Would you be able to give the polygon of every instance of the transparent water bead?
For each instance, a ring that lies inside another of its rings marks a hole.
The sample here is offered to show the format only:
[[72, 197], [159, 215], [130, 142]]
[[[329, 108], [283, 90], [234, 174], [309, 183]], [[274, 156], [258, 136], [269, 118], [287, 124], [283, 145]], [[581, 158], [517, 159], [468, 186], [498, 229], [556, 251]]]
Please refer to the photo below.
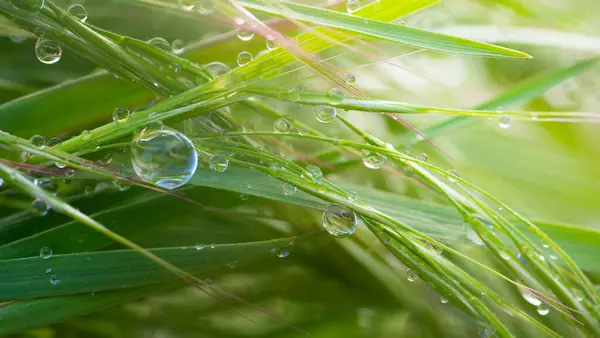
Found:
[[314, 115], [317, 120], [322, 123], [329, 123], [333, 121], [337, 115], [337, 111], [335, 107], [323, 105], [319, 105], [321, 106], [316, 106], [314, 109]]
[[204, 66], [204, 70], [208, 72], [212, 77], [217, 78], [222, 76], [231, 71], [231, 68], [225, 64], [220, 62], [213, 62], [209, 63]]
[[352, 13], [360, 9], [361, 7], [360, 0], [348, 0], [346, 4], [346, 9], [348, 13]]
[[279, 118], [273, 123], [273, 127], [274, 131], [283, 133], [287, 133], [291, 131], [292, 129], [292, 125], [290, 121], [286, 118]]
[[253, 57], [251, 53], [244, 51], [243, 51], [239, 53], [237, 57], [237, 62], [239, 66], [242, 66], [252, 61], [253, 59]]
[[503, 115], [498, 118], [498, 126], [503, 129], [507, 129], [511, 127], [512, 121], [511, 117], [504, 115]]
[[62, 55], [62, 49], [60, 45], [56, 42], [52, 40], [42, 37], [37, 40], [35, 47], [35, 53], [38, 60], [45, 64], [52, 64], [57, 63], [61, 59]]
[[537, 307], [537, 312], [542, 316], [543, 316], [547, 315], [550, 311], [550, 306], [544, 302]]
[[166, 52], [170, 52], [171, 51], [171, 47], [169, 42], [165, 39], [161, 37], [155, 37], [148, 40], [147, 43], [152, 46]]
[[322, 224], [326, 231], [332, 236], [340, 238], [347, 237], [353, 234], [356, 229], [357, 223], [357, 217], [353, 211], [341, 205], [333, 203], [327, 206], [322, 215]]
[[385, 162], [387, 158], [386, 157], [375, 152], [369, 151], [364, 151], [363, 154], [363, 163], [367, 168], [376, 170], [381, 168], [381, 167]]
[[254, 36], [254, 31], [251, 30], [241, 29], [237, 31], [237, 37], [242, 41], [247, 41], [251, 40]]
[[124, 108], [117, 108], [113, 111], [112, 116], [112, 118], [114, 122], [122, 122], [126, 120], [129, 116], [130, 115], [130, 111], [128, 109]]
[[410, 269], [407, 269], [406, 271], [407, 275], [407, 279], [409, 282], [413, 282], [417, 280], [418, 279], [418, 275], [417, 274], [414, 270]]
[[189, 181], [196, 171], [198, 162], [198, 158], [193, 144], [185, 135], [178, 131], [169, 129], [160, 129], [149, 127], [144, 129], [133, 138], [131, 145], [131, 160], [135, 173], [146, 182], [167, 189], [174, 189], [183, 185]]
[[30, 138], [30, 143], [34, 146], [39, 148], [43, 148], [46, 144], [46, 141], [44, 137], [40, 135], [35, 135]]
[[296, 193], [297, 189], [296, 187], [288, 183], [284, 183], [282, 187], [283, 191], [283, 193], [287, 196], [292, 196]]
[[310, 175], [311, 180], [315, 183], [317, 184], [321, 184], [323, 180], [323, 174], [321, 170], [318, 166], [312, 165], [310, 165], [306, 167], [306, 169]]
[[53, 256], [53, 252], [51, 248], [46, 246], [42, 247], [41, 246], [39, 254], [40, 258], [44, 259], [48, 259], [52, 257]]
[[225, 156], [219, 155], [214, 155], [210, 158], [209, 163], [210, 169], [217, 172], [225, 172], [228, 167], [228, 160]]
[[80, 4], [72, 4], [68, 9], [68, 13], [72, 16], [79, 20], [79, 21], [84, 22], [87, 20], [88, 16], [87, 9], [86, 11], [85, 7]]
[[41, 216], [45, 216], [48, 212], [49, 208], [46, 202], [40, 199], [36, 199], [32, 202], [32, 206], [33, 212]]
[[216, 9], [217, 4], [216, 0], [195, 0], [196, 4], [196, 8], [199, 13], [203, 15], [208, 15], [213, 13]]
[[468, 239], [474, 244], [479, 246], [483, 246], [485, 244], [484, 243], [477, 233], [472, 227], [469, 223], [465, 223], [464, 226], [465, 234]]
[[537, 307], [541, 305], [542, 301], [532, 292], [528, 289], [524, 288], [521, 288], [521, 294], [524, 300], [531, 304], [532, 305]]
[[345, 97], [344, 93], [341, 89], [337, 88], [333, 88], [328, 91], [327, 96], [328, 100], [330, 104], [335, 105], [339, 104], [343, 101]]

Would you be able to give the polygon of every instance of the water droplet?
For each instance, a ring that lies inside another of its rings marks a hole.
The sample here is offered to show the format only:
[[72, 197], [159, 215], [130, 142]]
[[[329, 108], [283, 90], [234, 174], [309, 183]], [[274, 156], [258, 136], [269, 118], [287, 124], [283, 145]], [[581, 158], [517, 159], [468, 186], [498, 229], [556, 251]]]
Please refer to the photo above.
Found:
[[406, 271], [407, 275], [407, 279], [409, 282], [413, 282], [417, 280], [418, 279], [418, 275], [417, 274], [414, 270], [410, 269], [407, 269]]
[[276, 132], [287, 133], [291, 131], [292, 127], [292, 125], [290, 121], [286, 118], [278, 118], [273, 124], [273, 128]]
[[241, 29], [237, 31], [237, 37], [242, 41], [247, 41], [251, 40], [254, 36], [254, 31], [251, 30]]
[[45, 64], [53, 64], [57, 62], [61, 59], [62, 53], [62, 47], [56, 42], [42, 37], [37, 40], [35, 47], [35, 53], [39, 61]]
[[335, 107], [323, 105], [319, 105], [321, 106], [316, 106], [314, 109], [314, 115], [319, 122], [324, 123], [328, 123], [332, 122], [335, 118], [337, 114], [337, 111]]
[[196, 2], [196, 0], [179, 0], [179, 4], [183, 10], [190, 11], [195, 8]]
[[351, 74], [347, 74], [345, 78], [345, 82], [350, 85], [352, 85], [356, 82], [356, 78], [355, 75]]
[[248, 63], [253, 60], [253, 57], [251, 53], [244, 51], [242, 52], [240, 52], [237, 57], [237, 62], [239, 66], [242, 66]]
[[87, 10], [82, 5], [78, 4], [72, 4], [68, 9], [68, 13], [72, 16], [79, 20], [79, 21], [84, 22], [87, 20], [88, 16]]
[[213, 78], [217, 78], [222, 76], [226, 74], [230, 71], [231, 71], [231, 68], [225, 64], [220, 62], [212, 62], [207, 64], [206, 64], [203, 69], [210, 74]]
[[328, 91], [327, 95], [328, 101], [330, 104], [335, 105], [339, 104], [343, 101], [345, 97], [344, 93], [341, 89], [337, 88], [333, 88]]
[[381, 167], [385, 162], [387, 158], [386, 157], [375, 152], [369, 151], [364, 151], [363, 154], [363, 163], [367, 168], [376, 170], [381, 168]]
[[418, 155], [417, 154], [416, 159], [422, 162], [427, 162], [428, 158], [428, 155], [426, 153], [422, 153]]
[[348, 13], [352, 13], [360, 9], [361, 7], [360, 0], [348, 0], [346, 4], [346, 9]]
[[277, 45], [274, 39], [266, 39], [265, 43], [268, 50], [272, 50], [276, 48], [277, 46]]
[[464, 226], [465, 234], [468, 239], [474, 244], [479, 246], [483, 246], [485, 244], [484, 243], [477, 233], [472, 227], [469, 223], [465, 223]]
[[283, 191], [283, 193], [287, 196], [292, 196], [296, 193], [297, 189], [296, 187], [288, 183], [284, 183], [282, 187]]
[[184, 47], [185, 45], [182, 39], [176, 39], [172, 41], [171, 45], [171, 49], [174, 54], [181, 54], [184, 52], [185, 48]]
[[196, 0], [196, 6], [199, 13], [203, 15], [207, 15], [211, 14], [216, 10], [216, 6], [217, 6], [216, 0]]
[[531, 304], [532, 305], [537, 307], [541, 305], [542, 301], [528, 289], [524, 288], [521, 288], [521, 294], [524, 300]]
[[124, 108], [117, 108], [113, 111], [112, 116], [112, 118], [114, 122], [122, 122], [126, 120], [129, 116], [130, 115], [130, 111], [128, 109]]
[[178, 131], [169, 129], [153, 129], [149, 127], [143, 129], [140, 133], [134, 136], [131, 145], [131, 160], [135, 173], [146, 182], [150, 183], [165, 189], [174, 189], [183, 185], [189, 181], [196, 171], [197, 167], [198, 158], [193, 144], [185, 135]]
[[351, 203], [355, 202], [358, 198], [358, 196], [356, 192], [352, 191], [351, 190], [348, 194], [348, 201]]
[[449, 300], [448, 299], [447, 297], [443, 296], [440, 297], [440, 302], [443, 304], [447, 304]]
[[512, 121], [511, 117], [506, 115], [503, 115], [498, 118], [498, 126], [503, 129], [506, 129], [510, 127], [512, 123]]
[[50, 283], [55, 286], [60, 284], [60, 279], [58, 279], [56, 275], [52, 275], [50, 278]]
[[317, 184], [321, 184], [323, 180], [323, 176], [322, 172], [318, 166], [312, 165], [310, 165], [306, 167], [306, 169], [309, 173], [313, 182]]
[[46, 202], [40, 199], [35, 199], [32, 203], [32, 208], [34, 212], [35, 213], [41, 216], [45, 216], [48, 212], [49, 208]]
[[537, 310], [538, 314], [542, 315], [543, 316], [547, 315], [550, 311], [550, 307], [548, 304], [544, 303], [543, 303], [538, 306], [537, 305]]
[[39, 148], [43, 148], [45, 146], [46, 142], [44, 137], [40, 135], [35, 135], [30, 138], [30, 143], [34, 146]]
[[[450, 174], [458, 177], [459, 176], [458, 172], [454, 169], [451, 169], [447, 172]], [[450, 176], [448, 176], [448, 180], [452, 183], [456, 183], [457, 182], [457, 178]]]
[[53, 256], [53, 252], [51, 248], [46, 246], [40, 248], [39, 256], [43, 259], [48, 259], [52, 257]]
[[47, 141], [46, 146], [51, 148], [59, 146], [61, 143], [62, 145], [62, 141], [61, 139], [57, 137], [52, 137], [54, 138], [51, 138]]
[[330, 235], [340, 238], [349, 236], [353, 234], [356, 228], [357, 222], [357, 217], [353, 211], [339, 204], [331, 204], [323, 211], [322, 222], [323, 226]]
[[214, 155], [210, 158], [209, 163], [209, 165], [212, 170], [218, 172], [225, 172], [228, 167], [228, 160], [225, 156], [219, 155]]
[[171, 47], [169, 42], [165, 39], [161, 37], [155, 37], [148, 40], [147, 43], [152, 46], [166, 52], [170, 52], [171, 51]]

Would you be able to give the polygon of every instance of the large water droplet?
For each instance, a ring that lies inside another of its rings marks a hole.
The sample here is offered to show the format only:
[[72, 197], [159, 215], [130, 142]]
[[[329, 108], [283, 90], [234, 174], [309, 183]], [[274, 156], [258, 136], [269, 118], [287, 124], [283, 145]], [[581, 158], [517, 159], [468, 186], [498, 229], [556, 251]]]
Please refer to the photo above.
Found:
[[380, 169], [381, 167], [385, 162], [387, 158], [386, 157], [375, 152], [369, 151], [364, 151], [363, 154], [363, 163], [367, 168], [377, 170], [375, 169]]
[[118, 108], [113, 111], [112, 116], [114, 122], [122, 122], [126, 120], [129, 116], [130, 115], [130, 111], [128, 109], [124, 108]]
[[506, 115], [503, 115], [498, 118], [498, 126], [503, 129], [506, 129], [510, 127], [512, 123], [512, 121], [511, 117]]
[[524, 288], [521, 289], [521, 294], [524, 300], [531, 304], [532, 305], [537, 307], [541, 305], [542, 301], [532, 292], [528, 289]]
[[253, 60], [253, 57], [251, 53], [244, 51], [243, 51], [239, 53], [237, 57], [237, 62], [239, 66], [242, 66], [248, 63]]
[[33, 212], [39, 215], [44, 216], [48, 213], [49, 208], [46, 202], [40, 199], [36, 199], [32, 202], [32, 206]]
[[56, 42], [42, 37], [37, 40], [35, 47], [35, 53], [39, 61], [46, 64], [53, 64], [57, 62], [61, 59], [62, 53], [62, 47]]
[[171, 47], [169, 42], [165, 39], [161, 37], [155, 37], [148, 40], [147, 43], [152, 46], [166, 52], [170, 52], [171, 51]]
[[165, 189], [175, 189], [185, 184], [194, 174], [197, 168], [198, 157], [193, 144], [185, 135], [178, 131], [169, 129], [161, 129], [145, 128], [138, 134], [134, 136], [131, 145], [131, 160], [135, 173], [146, 182], [150, 183]]
[[332, 122], [335, 118], [337, 114], [337, 111], [335, 107], [323, 105], [319, 105], [321, 106], [316, 106], [314, 109], [314, 113], [315, 117], [319, 122], [324, 123], [328, 123]]
[[209, 165], [212, 170], [218, 172], [225, 172], [228, 167], [228, 160], [225, 156], [219, 155], [214, 155], [210, 158], [209, 163]]
[[222, 76], [226, 74], [230, 71], [231, 71], [231, 68], [225, 64], [220, 62], [213, 62], [209, 63], [204, 66], [204, 70], [208, 72], [212, 77], [217, 78]]
[[317, 184], [321, 184], [323, 180], [323, 174], [321, 170], [318, 166], [312, 165], [310, 165], [306, 167], [306, 169], [310, 175], [312, 181]]
[[241, 29], [237, 31], [237, 37], [242, 41], [247, 41], [251, 40], [254, 36], [254, 31], [251, 30]]
[[53, 256], [53, 252], [51, 248], [46, 246], [40, 248], [39, 256], [43, 259], [48, 259], [52, 257]]
[[43, 148], [45, 146], [46, 142], [44, 137], [40, 135], [35, 135], [30, 138], [30, 143], [34, 146], [39, 148]]
[[88, 16], [87, 9], [86, 11], [85, 7], [80, 4], [72, 4], [68, 9], [68, 13], [72, 16], [79, 20], [79, 21], [84, 22], [87, 20]]
[[287, 196], [292, 196], [296, 193], [297, 189], [296, 187], [288, 183], [284, 183], [282, 187], [283, 191], [283, 193]]
[[468, 239], [474, 244], [479, 246], [483, 246], [485, 244], [484, 243], [477, 233], [472, 227], [469, 223], [465, 223], [464, 226], [465, 234]]
[[417, 274], [414, 270], [410, 269], [407, 269], [406, 274], [407, 272], [407, 279], [409, 282], [413, 282], [417, 280], [418, 279], [418, 275]]
[[276, 132], [287, 133], [291, 131], [292, 127], [292, 125], [290, 121], [286, 118], [278, 118], [273, 124], [273, 128]]
[[216, 10], [217, 3], [216, 0], [196, 0], [196, 7], [199, 13], [203, 15], [208, 15], [212, 13]]
[[348, 13], [351, 13], [356, 11], [360, 9], [361, 7], [360, 0], [348, 0], [346, 4], [346, 9]]
[[543, 316], [547, 315], [550, 311], [550, 307], [548, 304], [544, 303], [541, 303], [537, 308], [538, 315], [539, 314]]
[[353, 234], [356, 228], [357, 222], [357, 217], [353, 211], [339, 204], [331, 204], [323, 211], [322, 222], [323, 226], [330, 235], [340, 238], [349, 236]]

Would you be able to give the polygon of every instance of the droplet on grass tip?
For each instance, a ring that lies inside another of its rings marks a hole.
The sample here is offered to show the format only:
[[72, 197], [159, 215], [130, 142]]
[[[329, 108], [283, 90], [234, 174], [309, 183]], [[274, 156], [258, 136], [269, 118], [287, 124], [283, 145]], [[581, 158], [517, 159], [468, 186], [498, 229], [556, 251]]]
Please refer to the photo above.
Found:
[[365, 167], [376, 170], [381, 168], [381, 167], [385, 162], [387, 158], [386, 157], [375, 152], [369, 151], [364, 151], [363, 154], [363, 163]]
[[321, 106], [316, 106], [314, 109], [314, 115], [317, 120], [318, 121], [322, 123], [329, 123], [333, 121], [337, 115], [337, 111], [335, 107], [324, 105], [319, 105]]
[[512, 123], [512, 119], [511, 117], [506, 115], [503, 115], [498, 118], [498, 126], [503, 129], [509, 129]]
[[38, 60], [45, 64], [53, 64], [57, 62], [61, 59], [62, 55], [62, 49], [60, 45], [56, 42], [52, 40], [41, 37], [37, 41], [35, 47], [35, 53]]
[[155, 37], [148, 40], [147, 43], [152, 46], [166, 52], [170, 52], [171, 51], [171, 47], [169, 42], [165, 39], [161, 37]]
[[49, 208], [46, 202], [40, 199], [35, 199], [32, 203], [32, 208], [33, 212], [41, 216], [45, 216], [48, 212]]
[[40, 258], [44, 259], [48, 259], [52, 257], [53, 256], [53, 252], [51, 248], [47, 246], [43, 246], [45, 247], [41, 247], [40, 250], [39, 254]]
[[209, 165], [212, 170], [218, 172], [223, 172], [227, 170], [228, 166], [228, 160], [225, 156], [219, 155], [214, 155], [210, 158], [209, 163]]
[[193, 144], [185, 135], [178, 131], [165, 128], [159, 129], [147, 127], [134, 136], [131, 145], [131, 160], [135, 173], [146, 182], [169, 190], [177, 188], [183, 185], [189, 181], [197, 170], [198, 157]]
[[80, 22], [84, 22], [88, 19], [88, 15], [87, 11], [83, 5], [79, 4], [72, 4], [68, 9], [68, 13], [72, 16], [79, 20]]
[[237, 62], [239, 66], [242, 66], [252, 61], [253, 59], [253, 57], [251, 53], [244, 51], [243, 51], [239, 53], [237, 57]]
[[128, 109], [124, 108], [117, 108], [113, 111], [112, 116], [112, 118], [114, 122], [122, 122], [126, 120], [129, 116], [130, 115], [130, 111]]
[[353, 234], [356, 229], [357, 223], [357, 218], [355, 213], [350, 209], [335, 203], [327, 206], [324, 211], [322, 217], [322, 224], [326, 231], [332, 236], [340, 238], [347, 237]]

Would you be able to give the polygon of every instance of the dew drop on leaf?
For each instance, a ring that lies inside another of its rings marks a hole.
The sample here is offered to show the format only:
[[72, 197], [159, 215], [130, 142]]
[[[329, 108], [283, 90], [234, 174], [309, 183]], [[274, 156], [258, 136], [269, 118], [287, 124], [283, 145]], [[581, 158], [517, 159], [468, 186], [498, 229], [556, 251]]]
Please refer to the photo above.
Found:
[[35, 53], [38, 60], [45, 64], [53, 64], [57, 62], [61, 59], [62, 55], [62, 49], [60, 45], [56, 42], [52, 40], [42, 37], [37, 40], [35, 47]]
[[68, 9], [68, 13], [75, 18], [81, 22], [85, 22], [87, 20], [88, 16], [88, 15], [87, 11], [83, 5], [79, 4], [72, 4]]
[[185, 135], [178, 131], [165, 128], [159, 129], [147, 127], [134, 136], [131, 145], [131, 160], [135, 173], [146, 182], [165, 189], [174, 189], [183, 185], [189, 181], [196, 171], [198, 162], [198, 158], [193, 144]]
[[327, 206], [324, 211], [322, 217], [322, 224], [325, 230], [332, 236], [340, 238], [347, 237], [353, 234], [356, 229], [357, 223], [357, 217], [353, 211], [341, 205], [333, 203]]

